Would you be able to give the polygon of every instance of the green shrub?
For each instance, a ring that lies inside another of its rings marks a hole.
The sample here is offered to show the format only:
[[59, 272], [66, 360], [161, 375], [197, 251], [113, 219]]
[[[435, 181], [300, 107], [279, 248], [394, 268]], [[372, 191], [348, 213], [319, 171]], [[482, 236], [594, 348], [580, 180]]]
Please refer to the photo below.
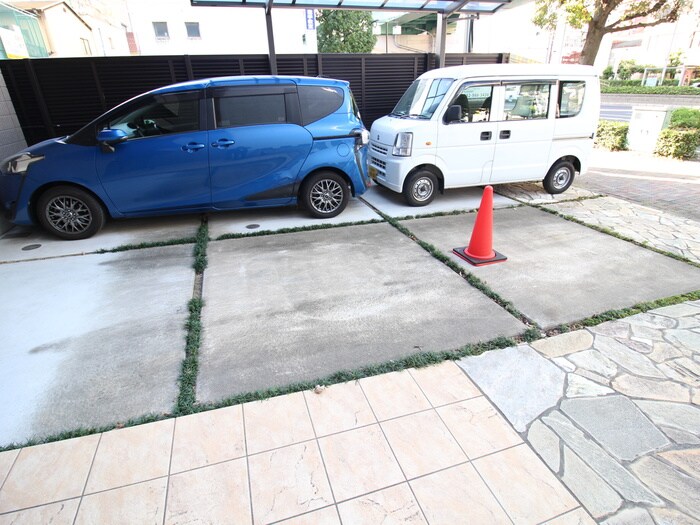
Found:
[[629, 86], [621, 85], [601, 85], [601, 93], [608, 93], [639, 94], [656, 94], [679, 95], [700, 95], [700, 89], [689, 86], [665, 86], [649, 87], [638, 85]]
[[598, 126], [595, 140], [595, 144], [611, 151], [625, 150], [627, 147], [627, 136], [630, 124], [623, 122], [600, 120]]
[[684, 108], [678, 108], [672, 112], [669, 124], [669, 128], [680, 129], [693, 129], [700, 130], [700, 109]]
[[662, 130], [658, 138], [654, 153], [659, 156], [670, 157], [687, 160], [695, 157], [696, 150], [700, 144], [700, 131], [693, 129], [681, 129], [667, 128]]
[[603, 70], [602, 75], [602, 79], [607, 80], [612, 79], [614, 76], [614, 72], [613, 67], [609, 65]]

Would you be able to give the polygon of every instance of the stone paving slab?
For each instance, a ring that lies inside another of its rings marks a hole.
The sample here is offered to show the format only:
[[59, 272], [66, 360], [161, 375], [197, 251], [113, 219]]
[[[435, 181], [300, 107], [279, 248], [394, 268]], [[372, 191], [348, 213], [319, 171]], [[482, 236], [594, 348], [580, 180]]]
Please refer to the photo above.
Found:
[[[420, 207], [409, 206], [404, 199], [403, 195], [377, 185], [373, 187], [360, 198], [389, 216], [395, 218], [412, 216], [416, 217], [440, 212], [467, 211], [478, 209], [480, 205], [484, 188], [476, 187], [446, 190], [444, 194], [438, 193], [435, 198], [430, 204]], [[519, 203], [501, 195], [495, 194], [494, 199], [494, 208], [503, 208], [520, 205]]]
[[509, 257], [507, 262], [475, 268], [451, 253], [452, 248], [468, 245], [476, 214], [408, 220], [401, 223], [420, 239], [433, 245], [482, 280], [502, 297], [512, 302], [523, 313], [545, 329], [575, 321], [612, 309], [627, 307], [642, 302], [694, 291], [700, 288], [700, 269], [530, 207], [494, 211], [493, 248]]
[[201, 222], [201, 215], [180, 215], [174, 216], [109, 221], [99, 233], [88, 239], [69, 241], [63, 240], [49, 234], [39, 227], [22, 227], [16, 226], [0, 237], [0, 262], [18, 261], [90, 253], [100, 250], [107, 250], [129, 244], [152, 243], [185, 238], [194, 237]]
[[605, 197], [575, 202], [569, 202], [546, 206], [546, 208], [571, 216], [588, 224], [611, 229], [617, 233], [655, 248], [679, 255], [700, 264], [700, 223], [659, 210], [631, 203], [612, 197]]
[[264, 208], [213, 213], [209, 215], [209, 235], [213, 240], [224, 234], [251, 233], [257, 231], [275, 231], [287, 228], [295, 228], [325, 224], [335, 224], [376, 220], [381, 220], [381, 216], [376, 213], [360, 199], [351, 198], [346, 209], [339, 215], [330, 219], [319, 219], [311, 217], [307, 211], [296, 207]]
[[[551, 469], [578, 498], [595, 519], [606, 525], [656, 523], [681, 524], [700, 523], [700, 398], [696, 397], [700, 369], [694, 367], [700, 363], [700, 300], [659, 309], [567, 334], [460, 360], [458, 364], [506, 416]], [[600, 386], [601, 390], [589, 389], [584, 396], [572, 395], [571, 384], [575, 377]], [[560, 380], [552, 381], [541, 371], [547, 367], [559, 368], [559, 377], [566, 376], [563, 389]], [[620, 378], [644, 381], [632, 392]]]
[[198, 384], [198, 400], [216, 401], [231, 395], [321, 377], [339, 371], [387, 361], [423, 350], [449, 350], [471, 343], [522, 332], [525, 326], [387, 223], [335, 229], [212, 242], [208, 252], [209, 262], [204, 281], [203, 337]]
[[581, 188], [576, 186], [572, 186], [563, 193], [554, 195], [545, 191], [541, 183], [529, 182], [523, 183], [501, 184], [494, 187], [495, 192], [510, 199], [527, 204], [545, 204], [569, 201], [583, 198], [600, 197], [600, 193]]
[[191, 246], [176, 246], [98, 255], [89, 255], [0, 265], [0, 303], [4, 305], [0, 323], [2, 346], [0, 353], [0, 380], [4, 401], [0, 406], [0, 446], [77, 428], [109, 424], [146, 414], [172, 411], [178, 391], [177, 379], [184, 354], [187, 304], [192, 295], [194, 274], [192, 269]]

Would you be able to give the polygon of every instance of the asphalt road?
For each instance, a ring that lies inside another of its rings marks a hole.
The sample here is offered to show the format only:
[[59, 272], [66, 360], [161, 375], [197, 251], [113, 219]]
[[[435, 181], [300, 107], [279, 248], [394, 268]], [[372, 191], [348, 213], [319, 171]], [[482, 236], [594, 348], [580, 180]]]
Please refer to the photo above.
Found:
[[631, 121], [632, 111], [632, 105], [626, 104], [601, 104], [600, 118], [603, 120], [622, 121], [627, 122]]
[[700, 222], [700, 177], [693, 177], [681, 175], [670, 175], [638, 172], [616, 169], [591, 168], [586, 174], [576, 179], [577, 186], [625, 199], [635, 203], [665, 211], [680, 216], [695, 220]]

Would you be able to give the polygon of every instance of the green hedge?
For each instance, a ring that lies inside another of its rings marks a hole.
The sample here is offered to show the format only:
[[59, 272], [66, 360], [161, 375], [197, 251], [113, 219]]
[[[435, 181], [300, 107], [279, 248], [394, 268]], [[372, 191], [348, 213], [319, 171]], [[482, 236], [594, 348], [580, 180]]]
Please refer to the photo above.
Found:
[[[606, 87], [617, 87], [621, 86], [630, 87], [643, 87], [641, 79], [633, 80], [611, 80], [601, 80], [601, 86]], [[678, 87], [678, 80], [665, 80], [662, 85], [672, 87]]]
[[611, 151], [625, 150], [627, 147], [627, 136], [630, 124], [623, 122], [600, 120], [598, 126], [595, 140], [595, 144]]
[[601, 92], [611, 94], [655, 94], [678, 95], [696, 95], [700, 96], [700, 88], [696, 88], [689, 86], [670, 86], [648, 87], [638, 85], [634, 86], [622, 86], [608, 85], [610, 86], [601, 85]]
[[667, 128], [662, 130], [658, 138], [654, 153], [660, 156], [669, 157], [686, 160], [695, 158], [696, 150], [700, 144], [700, 131], [693, 129], [681, 129]]
[[700, 130], [700, 109], [684, 108], [678, 108], [672, 112], [669, 124], [669, 127], [677, 129], [682, 128], [687, 128]]

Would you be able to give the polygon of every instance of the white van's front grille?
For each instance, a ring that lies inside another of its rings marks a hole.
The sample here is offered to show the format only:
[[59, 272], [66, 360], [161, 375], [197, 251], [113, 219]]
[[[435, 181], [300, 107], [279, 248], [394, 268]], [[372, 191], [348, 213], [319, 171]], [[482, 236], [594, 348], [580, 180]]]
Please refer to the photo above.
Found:
[[386, 162], [379, 159], [371, 155], [370, 160], [371, 158], [370, 163], [374, 166], [382, 170], [382, 171], [386, 171]]
[[388, 154], [388, 148], [385, 148], [373, 142], [372, 141], [371, 146], [372, 151], [373, 151], [385, 156]]

